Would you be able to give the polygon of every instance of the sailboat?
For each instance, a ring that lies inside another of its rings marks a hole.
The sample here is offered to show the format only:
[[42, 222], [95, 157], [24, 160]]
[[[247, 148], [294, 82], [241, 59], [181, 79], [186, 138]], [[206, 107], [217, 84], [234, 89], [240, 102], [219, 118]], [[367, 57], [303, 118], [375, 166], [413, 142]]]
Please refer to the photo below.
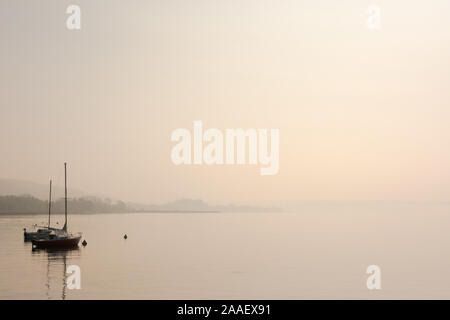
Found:
[[39, 226], [37, 231], [28, 232], [26, 228], [24, 228], [24, 241], [29, 241], [43, 239], [48, 239], [52, 230], [58, 230], [50, 227], [51, 204], [52, 190], [52, 180], [50, 180], [49, 202], [48, 217], [48, 226]]
[[79, 242], [81, 238], [81, 233], [72, 234], [68, 232], [67, 225], [67, 166], [64, 162], [65, 180], [65, 223], [63, 229], [52, 229], [48, 237], [48, 238], [32, 240], [33, 248], [68, 248], [77, 247]]

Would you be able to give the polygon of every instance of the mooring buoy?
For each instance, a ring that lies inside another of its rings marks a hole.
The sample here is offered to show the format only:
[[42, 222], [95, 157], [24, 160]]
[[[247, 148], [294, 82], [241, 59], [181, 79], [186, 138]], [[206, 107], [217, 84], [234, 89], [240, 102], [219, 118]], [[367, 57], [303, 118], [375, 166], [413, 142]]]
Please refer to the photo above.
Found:
[[127, 239], [128, 237], [126, 233], [124, 236], [124, 239]]

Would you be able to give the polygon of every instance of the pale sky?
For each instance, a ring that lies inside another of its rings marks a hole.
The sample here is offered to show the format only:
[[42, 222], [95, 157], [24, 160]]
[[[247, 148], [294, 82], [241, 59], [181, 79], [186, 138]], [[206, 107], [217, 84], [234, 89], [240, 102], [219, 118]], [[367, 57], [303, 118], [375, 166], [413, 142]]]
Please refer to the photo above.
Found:
[[[268, 0], [46, 1], [1, 0], [0, 5], [0, 178], [23, 179], [45, 184], [51, 178], [62, 180], [63, 161], [68, 161], [71, 187], [130, 201], [160, 203], [181, 198], [200, 198], [211, 203], [277, 204], [285, 201], [324, 200], [350, 201], [383, 200], [449, 201], [450, 192], [450, 2], [446, 0], [427, 1], [401, 0], [379, 1]], [[205, 128], [275, 128], [280, 130], [279, 174], [261, 177], [258, 165], [174, 166], [169, 154], [175, 143], [170, 141], [171, 132], [179, 127], [192, 130], [193, 120], [202, 120]], [[66, 7], [74, 3], [81, 7], [81, 31], [66, 30]], [[371, 3], [381, 7], [381, 30], [373, 31], [366, 27], [366, 9]]]

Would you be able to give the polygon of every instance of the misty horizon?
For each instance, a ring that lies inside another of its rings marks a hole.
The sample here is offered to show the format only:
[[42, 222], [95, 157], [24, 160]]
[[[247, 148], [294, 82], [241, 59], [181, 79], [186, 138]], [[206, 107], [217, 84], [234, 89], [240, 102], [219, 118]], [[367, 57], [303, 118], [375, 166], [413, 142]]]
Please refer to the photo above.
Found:
[[[137, 210], [142, 211], [148, 210], [153, 211], [163, 210], [164, 211], [230, 211], [254, 212], [259, 211], [263, 212], [272, 211], [283, 211], [283, 208], [269, 207], [258, 207], [250, 204], [234, 204], [230, 203], [224, 204], [211, 204], [203, 199], [195, 199], [183, 198], [175, 199], [171, 201], [162, 203], [137, 202], [129, 201], [126, 199], [115, 199], [107, 196], [92, 192], [87, 192], [76, 188], [68, 191], [68, 198], [74, 200], [101, 200], [110, 203], [125, 203], [131, 211]], [[5, 196], [28, 196], [48, 202], [49, 191], [48, 186], [29, 181], [24, 180], [4, 179], [0, 178], [0, 197]], [[52, 197], [54, 202], [60, 202], [64, 197], [64, 186], [53, 185], [52, 190]]]
[[[282, 201], [267, 205], [260, 205], [257, 203], [213, 203], [205, 199], [199, 199], [183, 197], [172, 199], [166, 202], [132, 201], [125, 199], [119, 199], [111, 197], [94, 192], [85, 191], [78, 188], [69, 188], [68, 193], [70, 199], [97, 199], [114, 203], [123, 202], [135, 210], [143, 211], [147, 210], [154, 211], [168, 211], [172, 210], [177, 211], [223, 211], [221, 212], [238, 211], [240, 207], [243, 212], [257, 212], [255, 211], [269, 212], [295, 211], [302, 207], [335, 205], [339, 206], [352, 205], [365, 205], [386, 206], [398, 204], [399, 205], [450, 205], [450, 201], [418, 201], [413, 199], [407, 200], [364, 200], [350, 201], [334, 200], [330, 199], [326, 200], [312, 200]], [[48, 185], [25, 180], [7, 179], [0, 178], [0, 196], [31, 196], [44, 201], [48, 200]], [[60, 185], [53, 185], [53, 200], [61, 200], [64, 196], [64, 187]], [[192, 207], [194, 202], [200, 203], [200, 206]], [[184, 208], [183, 203], [188, 203]]]

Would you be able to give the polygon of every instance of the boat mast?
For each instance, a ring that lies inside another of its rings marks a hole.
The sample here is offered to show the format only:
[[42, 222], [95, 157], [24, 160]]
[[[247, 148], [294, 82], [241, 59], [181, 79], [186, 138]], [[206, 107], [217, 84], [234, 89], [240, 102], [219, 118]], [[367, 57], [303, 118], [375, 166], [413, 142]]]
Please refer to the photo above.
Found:
[[66, 231], [67, 231], [67, 174], [66, 163], [64, 163], [65, 177], [65, 222], [63, 230]]
[[48, 228], [50, 228], [50, 220], [51, 208], [51, 204], [52, 188], [52, 180], [50, 180], [50, 184], [49, 199], [49, 209], [48, 224]]

